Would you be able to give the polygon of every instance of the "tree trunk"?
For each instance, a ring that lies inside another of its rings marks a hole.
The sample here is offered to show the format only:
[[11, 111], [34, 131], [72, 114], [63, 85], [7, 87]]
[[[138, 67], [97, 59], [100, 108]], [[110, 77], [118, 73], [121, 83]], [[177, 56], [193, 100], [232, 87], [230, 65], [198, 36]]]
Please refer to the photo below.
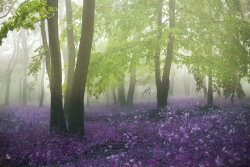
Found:
[[88, 69], [90, 58], [93, 38], [94, 30], [94, 22], [95, 4], [95, 0], [84, 0], [83, 3], [82, 31], [78, 55], [77, 62], [74, 74], [72, 86], [70, 95], [69, 116], [69, 132], [72, 134], [78, 135], [80, 137], [84, 135], [84, 102], [83, 104], [84, 98], [85, 88], [87, 79]]
[[44, 85], [45, 71], [45, 65], [46, 64], [42, 63], [42, 68], [41, 83], [41, 92], [40, 96], [39, 107], [42, 107], [43, 106], [44, 96]]
[[212, 73], [210, 70], [208, 78], [208, 89], [207, 104], [209, 105], [213, 105], [213, 92], [212, 83], [213, 85], [212, 80]]
[[[168, 95], [170, 82], [169, 78], [171, 67], [173, 55], [174, 43], [174, 37], [172, 33], [170, 33], [168, 39], [169, 37], [169, 40], [167, 48], [167, 54], [164, 67], [163, 75], [161, 81], [160, 64], [160, 57], [159, 59], [160, 51], [160, 47], [162, 47], [158, 44], [157, 48], [158, 47], [155, 58], [155, 73], [157, 92], [157, 108], [159, 109], [164, 108], [167, 104]], [[171, 29], [175, 27], [175, 0], [170, 0], [169, 3], [169, 28]], [[158, 21], [158, 30], [159, 28], [158, 41], [162, 40], [161, 39], [162, 33], [162, 24], [163, 26], [162, 19], [163, 1], [161, 0], [159, 2]]]
[[[169, 40], [167, 48], [167, 54], [166, 58], [165, 63], [163, 74], [162, 81], [164, 96], [163, 96], [165, 104], [164, 106], [168, 105], [167, 104], [170, 81], [169, 78], [171, 67], [173, 55], [174, 43], [174, 37], [172, 33], [170, 33], [168, 39], [169, 37]], [[172, 29], [175, 27], [175, 0], [170, 0], [169, 3], [169, 28]]]
[[163, 96], [164, 96], [162, 90], [161, 72], [160, 69], [160, 52], [161, 48], [160, 41], [162, 37], [162, 24], [163, 26], [162, 19], [163, 1], [164, 0], [159, 0], [158, 17], [158, 33], [157, 48], [155, 56], [155, 76], [157, 92], [157, 107], [158, 109], [164, 106], [165, 102]]
[[[61, 58], [60, 47], [59, 43], [58, 22], [58, 12], [57, 10], [53, 13], [55, 14], [49, 18], [48, 19], [49, 44], [51, 60], [51, 81], [50, 85], [51, 93], [51, 102], [50, 123], [50, 130], [57, 130], [66, 131], [66, 125], [65, 120], [62, 103], [62, 75]], [[48, 0], [47, 3], [47, 8], [52, 7], [55, 9], [58, 9], [58, 0]]]
[[121, 106], [126, 106], [125, 90], [124, 82], [124, 77], [120, 84], [118, 88], [118, 102], [120, 105]]
[[74, 36], [72, 20], [72, 7], [71, 0], [65, 0], [66, 4], [66, 12], [67, 28], [67, 32], [68, 56], [68, 68], [67, 75], [68, 73], [67, 81], [64, 105], [65, 113], [68, 117], [69, 108], [70, 96], [71, 89], [72, 87], [72, 83], [74, 75], [75, 61], [75, 49]]
[[128, 92], [127, 97], [127, 105], [128, 107], [132, 107], [133, 105], [133, 100], [135, 88], [136, 82], [136, 68], [135, 64], [130, 65], [133, 67], [131, 67], [130, 76], [130, 80]]
[[10, 91], [11, 81], [12, 69], [7, 69], [6, 74], [6, 86], [5, 101], [5, 106], [9, 106], [9, 97]]
[[112, 87], [112, 92], [114, 103], [115, 104], [117, 104], [116, 89], [115, 86], [113, 89]]
[[11, 80], [12, 74], [14, 70], [16, 63], [15, 64], [15, 59], [18, 53], [18, 49], [19, 49], [17, 45], [16, 47], [16, 41], [14, 37], [14, 50], [11, 58], [8, 64], [6, 71], [6, 86], [5, 101], [5, 106], [9, 106], [9, 98], [10, 92]]

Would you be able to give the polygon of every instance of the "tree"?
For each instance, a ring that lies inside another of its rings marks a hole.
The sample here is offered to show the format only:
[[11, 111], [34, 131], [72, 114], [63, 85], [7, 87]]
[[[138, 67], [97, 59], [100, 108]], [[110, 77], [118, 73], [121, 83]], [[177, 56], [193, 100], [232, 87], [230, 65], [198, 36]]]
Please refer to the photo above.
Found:
[[72, 86], [73, 77], [75, 65], [75, 45], [73, 28], [72, 17], [72, 9], [71, 0], [65, 0], [66, 4], [66, 13], [67, 27], [66, 25], [67, 31], [67, 36], [68, 54], [68, 69], [67, 74], [68, 74], [67, 78], [67, 82], [65, 95], [64, 108], [66, 114], [68, 117], [69, 108], [70, 94]]
[[84, 102], [83, 104], [85, 88], [87, 80], [88, 68], [90, 59], [94, 29], [94, 22], [95, 4], [95, 0], [84, 0], [83, 4], [82, 31], [80, 42], [79, 49], [76, 66], [70, 95], [71, 95], [69, 109], [69, 132], [76, 135], [80, 136], [80, 137], [84, 135]]
[[[48, 18], [48, 24], [49, 40], [49, 44], [51, 63], [51, 75], [50, 82], [51, 98], [51, 102], [50, 123], [50, 130], [57, 130], [66, 131], [66, 126], [63, 109], [62, 96], [62, 78], [61, 57], [59, 41], [58, 22], [58, 12], [56, 9], [53, 13], [53, 15]], [[58, 9], [58, 0], [48, 0], [47, 3], [47, 7], [49, 8]]]
[[[164, 108], [167, 104], [170, 81], [169, 79], [172, 61], [173, 57], [174, 43], [174, 34], [170, 31], [168, 38], [169, 39], [167, 47], [167, 54], [165, 60], [164, 68], [163, 73], [161, 78], [160, 64], [160, 60], [161, 48], [160, 42], [162, 37], [162, 25], [163, 27], [162, 18], [163, 4], [163, 0], [159, 0], [158, 13], [158, 39], [157, 50], [155, 56], [155, 76], [157, 92], [157, 108], [159, 109]], [[172, 30], [175, 26], [175, 0], [169, 0], [169, 29]]]
[[18, 49], [20, 47], [18, 47], [14, 36], [14, 50], [10, 60], [9, 61], [6, 71], [6, 85], [5, 100], [5, 106], [8, 106], [9, 104], [9, 100], [10, 88], [11, 84], [12, 76], [16, 63], [16, 58], [18, 53]]

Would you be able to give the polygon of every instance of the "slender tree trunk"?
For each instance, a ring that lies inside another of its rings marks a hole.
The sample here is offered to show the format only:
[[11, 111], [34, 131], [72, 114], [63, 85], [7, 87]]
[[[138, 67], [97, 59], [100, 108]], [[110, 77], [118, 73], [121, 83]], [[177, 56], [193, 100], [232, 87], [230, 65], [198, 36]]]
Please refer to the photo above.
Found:
[[124, 77], [120, 84], [118, 88], [118, 101], [121, 107], [122, 106], [126, 106], [125, 90], [124, 80]]
[[163, 96], [164, 96], [162, 90], [161, 72], [160, 69], [160, 52], [161, 48], [160, 41], [162, 37], [162, 24], [163, 26], [162, 19], [163, 1], [164, 0], [159, 0], [158, 13], [158, 32], [157, 49], [155, 55], [155, 76], [157, 92], [157, 107], [158, 109], [162, 107], [160, 106], [164, 106], [165, 102]]
[[18, 47], [16, 45], [16, 41], [14, 37], [14, 50], [11, 58], [8, 64], [6, 71], [6, 85], [5, 100], [5, 106], [9, 106], [9, 98], [10, 94], [11, 80], [12, 74], [14, 70], [16, 63], [14, 62], [17, 54], [18, 52]]
[[84, 0], [83, 3], [82, 32], [81, 36], [79, 49], [77, 61], [75, 70], [73, 80], [70, 96], [69, 115], [69, 132], [72, 134], [78, 135], [80, 137], [84, 135], [84, 102], [83, 104], [84, 98], [85, 88], [87, 79], [88, 69], [90, 58], [93, 38], [94, 30], [94, 22], [95, 4], [95, 0]]
[[208, 78], [208, 89], [207, 104], [209, 105], [213, 105], [213, 90], [212, 86], [213, 84], [212, 77], [212, 73], [210, 70]]
[[74, 74], [75, 62], [75, 49], [74, 36], [72, 20], [72, 7], [71, 0], [65, 0], [66, 4], [66, 11], [67, 29], [67, 35], [68, 53], [68, 69], [67, 73], [68, 73], [66, 90], [65, 94], [65, 98], [64, 107], [66, 115], [68, 116], [70, 99], [70, 93], [71, 91]]
[[[59, 43], [58, 22], [58, 11], [56, 10], [53, 16], [51, 16], [48, 20], [49, 43], [49, 44], [51, 59], [51, 81], [50, 85], [51, 93], [51, 103], [50, 122], [50, 130], [57, 130], [66, 131], [66, 126], [62, 103], [62, 75], [61, 58], [60, 47]], [[55, 9], [58, 9], [58, 0], [48, 0], [47, 3], [48, 8], [52, 7]]]
[[43, 106], [44, 96], [44, 86], [45, 72], [45, 65], [43, 62], [42, 66], [42, 70], [41, 81], [41, 92], [40, 96], [39, 107], [42, 107]]
[[[170, 33], [168, 39], [169, 37], [169, 40], [167, 48], [167, 54], [166, 58], [165, 63], [162, 80], [163, 90], [162, 90], [164, 93], [164, 99], [165, 105], [167, 105], [168, 95], [170, 82], [169, 78], [171, 67], [173, 55], [174, 43], [174, 37], [172, 33]], [[169, 28], [171, 29], [175, 27], [175, 0], [169, 0]]]
[[9, 97], [10, 91], [11, 81], [11, 77], [12, 73], [11, 69], [7, 69], [6, 74], [6, 86], [5, 101], [5, 106], [9, 106]]
[[115, 104], [117, 104], [116, 89], [115, 86], [113, 89], [112, 87], [112, 92], [114, 103]]
[[127, 97], [127, 105], [128, 107], [132, 107], [133, 105], [133, 100], [135, 88], [136, 82], [136, 68], [135, 64], [132, 64], [131, 70], [130, 73], [130, 80], [128, 92]]

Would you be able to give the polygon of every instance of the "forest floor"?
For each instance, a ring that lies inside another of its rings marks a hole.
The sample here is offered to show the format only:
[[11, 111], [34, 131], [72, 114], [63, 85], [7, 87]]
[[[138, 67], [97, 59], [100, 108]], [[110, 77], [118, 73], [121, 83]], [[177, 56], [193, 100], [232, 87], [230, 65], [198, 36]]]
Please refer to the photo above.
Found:
[[137, 104], [133, 109], [120, 108], [114, 105], [90, 107], [86, 109], [85, 126], [86, 137], [82, 140], [63, 135], [55, 134], [51, 135], [48, 133], [49, 125], [49, 107], [37, 108], [39, 107], [26, 107], [14, 106], [7, 108], [2, 108], [0, 112], [0, 167], [7, 167], [37, 166], [66, 167], [90, 166], [97, 167], [106, 166], [159, 167], [197, 167], [214, 167], [219, 166], [246, 167], [250, 166], [250, 106], [241, 102], [231, 105], [226, 101], [217, 102], [217, 107], [211, 108], [204, 107], [204, 102], [193, 99], [176, 99], [171, 101], [166, 109], [156, 114], [155, 105], [154, 103]]

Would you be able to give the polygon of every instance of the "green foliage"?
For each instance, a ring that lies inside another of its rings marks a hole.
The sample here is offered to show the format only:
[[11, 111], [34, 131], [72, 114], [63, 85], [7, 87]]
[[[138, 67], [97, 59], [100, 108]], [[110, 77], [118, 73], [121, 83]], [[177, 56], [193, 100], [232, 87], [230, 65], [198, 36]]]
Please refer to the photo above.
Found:
[[7, 37], [8, 32], [17, 29], [17, 30], [21, 28], [25, 29], [29, 29], [34, 30], [35, 28], [35, 23], [47, 18], [52, 12], [53, 10], [52, 8], [46, 9], [46, 1], [34, 0], [27, 0], [25, 1], [19, 5], [15, 12], [13, 16], [8, 19], [8, 21], [3, 22], [2, 26], [0, 30], [0, 45], [2, 45], [2, 40]]
[[35, 79], [37, 82], [38, 78], [38, 73], [41, 69], [41, 65], [44, 61], [45, 63], [45, 55], [43, 46], [42, 46], [38, 47], [38, 48], [34, 50], [35, 55], [30, 59], [32, 59], [28, 67], [28, 75], [32, 75]]
[[177, 55], [178, 57], [179, 63], [184, 64], [188, 67], [189, 71], [193, 73], [197, 82], [197, 88], [199, 89], [203, 87], [203, 78], [208, 75], [209, 71], [213, 71], [214, 91], [222, 87], [225, 97], [235, 93], [243, 95], [243, 93], [240, 84], [240, 79], [247, 76], [250, 63], [249, 51], [248, 49], [250, 45], [250, 23], [243, 18], [241, 5], [239, 0], [228, 0], [225, 5], [222, 1], [215, 0], [198, 2], [197, 4], [195, 0], [191, 0], [186, 3], [179, 3], [184, 12], [180, 12], [180, 19], [178, 26], [182, 31], [178, 38], [182, 39], [179, 43], [181, 50]]

